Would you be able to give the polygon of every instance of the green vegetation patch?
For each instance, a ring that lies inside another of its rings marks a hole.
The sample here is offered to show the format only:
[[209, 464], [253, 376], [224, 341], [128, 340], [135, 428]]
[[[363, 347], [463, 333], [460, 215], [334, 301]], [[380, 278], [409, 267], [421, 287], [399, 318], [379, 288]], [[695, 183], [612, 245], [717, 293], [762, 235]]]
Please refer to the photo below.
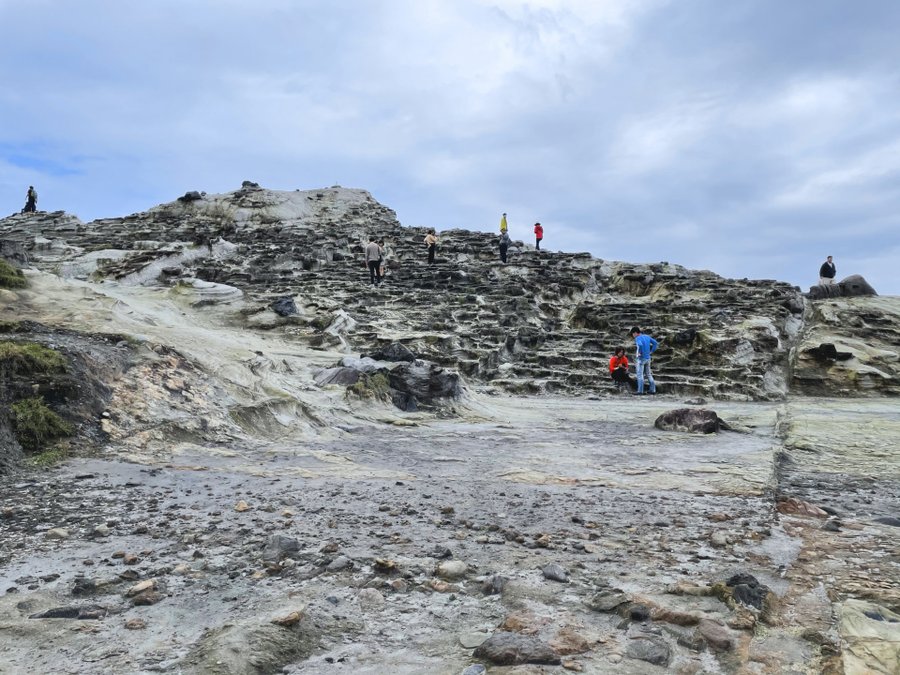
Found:
[[0, 341], [0, 372], [13, 373], [32, 373], [36, 372], [45, 373], [66, 372], [67, 364], [65, 357], [56, 351], [38, 343], [26, 342]]
[[360, 398], [365, 399], [387, 399], [390, 392], [390, 386], [388, 377], [383, 373], [377, 373], [370, 375], [362, 375], [356, 383], [347, 387], [347, 392]]
[[12, 333], [21, 332], [23, 328], [21, 322], [15, 321], [6, 321], [0, 320], [0, 333]]
[[14, 267], [4, 260], [0, 259], [0, 288], [22, 288], [26, 286], [26, 281], [22, 271]]
[[72, 426], [49, 408], [41, 396], [18, 401], [11, 406], [12, 412], [12, 421], [17, 440], [23, 449], [32, 452], [40, 451], [46, 445], [60, 438], [71, 435], [73, 431]]
[[58, 464], [68, 458], [68, 452], [64, 447], [56, 446], [32, 456], [28, 460], [31, 465], [42, 468], [47, 468]]

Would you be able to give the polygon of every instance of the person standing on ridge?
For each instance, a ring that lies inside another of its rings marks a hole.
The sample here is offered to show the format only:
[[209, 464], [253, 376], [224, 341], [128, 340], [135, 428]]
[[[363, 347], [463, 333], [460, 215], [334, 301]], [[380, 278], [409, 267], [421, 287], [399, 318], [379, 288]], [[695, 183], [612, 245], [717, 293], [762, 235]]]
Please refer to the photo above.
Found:
[[511, 242], [510, 238], [507, 231], [502, 231], [500, 237], [499, 241], [499, 245], [500, 259], [502, 263], [507, 263], [507, 254], [508, 248]]
[[819, 273], [819, 286], [825, 286], [832, 285], [835, 283], [836, 267], [830, 254], [822, 265], [821, 265]]
[[652, 374], [650, 365], [652, 354], [657, 350], [659, 343], [654, 339], [648, 335], [642, 334], [641, 330], [637, 325], [631, 328], [631, 334], [635, 341], [636, 347], [636, 368], [637, 394], [641, 396], [644, 392], [644, 381], [645, 373], [649, 383], [650, 389], [649, 394], [656, 394], [656, 386]]
[[33, 186], [29, 186], [26, 197], [26, 204], [23, 210], [23, 213], [36, 212], [37, 194]]
[[500, 232], [503, 233], [507, 232], [508, 228], [507, 219], [507, 214], [503, 212], [500, 222]]
[[534, 226], [534, 231], [536, 242], [536, 250], [540, 252], [540, 245], [543, 238], [543, 228], [540, 222], [536, 222]]
[[438, 240], [433, 229], [428, 232], [424, 239], [424, 242], [428, 250], [428, 263], [433, 264], [435, 260], [436, 245]]
[[381, 281], [380, 269], [381, 259], [381, 250], [374, 237], [370, 237], [369, 243], [365, 248], [365, 260], [370, 273], [370, 283], [374, 286], [380, 285]]

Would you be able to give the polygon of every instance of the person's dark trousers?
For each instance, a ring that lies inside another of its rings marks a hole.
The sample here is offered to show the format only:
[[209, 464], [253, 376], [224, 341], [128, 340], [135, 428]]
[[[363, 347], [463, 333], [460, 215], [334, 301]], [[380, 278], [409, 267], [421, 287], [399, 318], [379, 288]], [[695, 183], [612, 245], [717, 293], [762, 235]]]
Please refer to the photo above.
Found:
[[370, 273], [370, 280], [371, 284], [380, 284], [381, 280], [380, 271], [380, 262], [376, 260], [374, 261], [369, 261], [368, 265]]
[[507, 253], [508, 247], [503, 245], [500, 245], [499, 249], [501, 262], [506, 263], [507, 261]]
[[540, 250], [540, 244], [542, 240], [543, 239], [537, 238], [536, 241], [536, 250]]
[[622, 369], [616, 369], [611, 372], [611, 377], [616, 384], [617, 389], [627, 385], [633, 385], [629, 376], [626, 370]]
[[29, 212], [35, 212], [36, 210], [36, 204], [33, 200], [28, 200], [25, 207], [24, 212], [28, 213]]
[[431, 244], [428, 248], [428, 263], [433, 265], [435, 258], [436, 244]]

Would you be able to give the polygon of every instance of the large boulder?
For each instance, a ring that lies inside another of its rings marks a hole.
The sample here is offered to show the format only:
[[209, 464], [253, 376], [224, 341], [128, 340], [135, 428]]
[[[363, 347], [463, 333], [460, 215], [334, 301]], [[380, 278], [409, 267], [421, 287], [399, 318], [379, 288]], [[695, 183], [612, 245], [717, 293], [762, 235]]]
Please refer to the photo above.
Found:
[[680, 431], [694, 433], [713, 433], [731, 428], [713, 411], [701, 408], [683, 408], [665, 412], [655, 420], [655, 427], [662, 430], [671, 431]]
[[812, 286], [807, 294], [809, 298], [815, 300], [831, 298], [844, 297], [877, 296], [877, 293], [862, 275], [850, 275], [836, 284], [825, 286], [820, 285]]

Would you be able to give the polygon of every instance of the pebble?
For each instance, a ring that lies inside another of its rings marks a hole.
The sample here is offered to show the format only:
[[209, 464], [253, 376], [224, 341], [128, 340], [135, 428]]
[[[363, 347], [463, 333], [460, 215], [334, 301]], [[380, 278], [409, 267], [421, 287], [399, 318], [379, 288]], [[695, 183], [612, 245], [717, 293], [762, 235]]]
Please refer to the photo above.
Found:
[[543, 576], [547, 579], [565, 583], [569, 583], [569, 575], [567, 571], [559, 565], [555, 563], [553, 563], [546, 566], [542, 569]]
[[359, 591], [357, 595], [357, 601], [361, 609], [365, 611], [372, 611], [382, 608], [385, 604], [385, 599], [381, 592], [375, 589], [370, 588], [366, 588]]
[[437, 565], [436, 574], [443, 579], [450, 581], [458, 580], [465, 576], [465, 575], [468, 570], [467, 564], [462, 561], [458, 560], [453, 560], [449, 561], [443, 562]]
[[69, 538], [70, 534], [69, 531], [63, 528], [54, 528], [47, 531], [45, 536], [47, 539], [54, 540], [60, 540]]
[[125, 623], [125, 628], [129, 630], [140, 630], [146, 628], [146, 623], [144, 619], [138, 618], [128, 619]]
[[339, 556], [326, 566], [326, 570], [330, 572], [338, 572], [347, 569], [351, 569], [354, 565], [353, 561], [349, 558], [345, 556]]

